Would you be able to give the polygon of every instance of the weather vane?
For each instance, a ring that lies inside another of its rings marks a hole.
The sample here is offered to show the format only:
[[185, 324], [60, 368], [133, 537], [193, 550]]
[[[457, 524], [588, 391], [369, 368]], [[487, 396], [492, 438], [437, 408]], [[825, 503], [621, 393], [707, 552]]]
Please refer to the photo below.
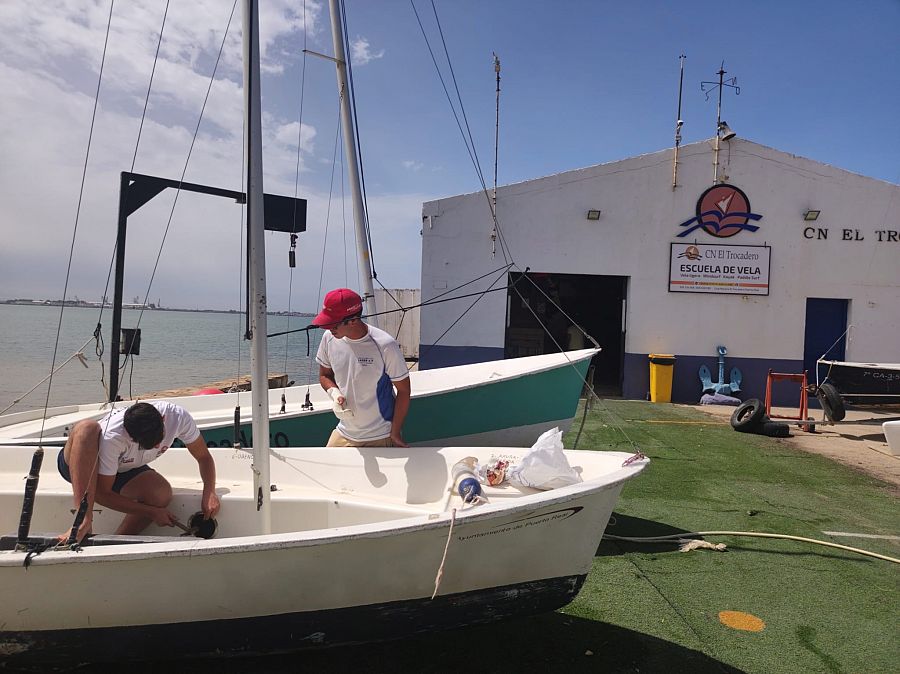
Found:
[[734, 88], [736, 96], [740, 94], [740, 88], [736, 83], [738, 78], [734, 77], [725, 80], [724, 75], [728, 72], [724, 70], [724, 61], [723, 61], [718, 72], [719, 77], [718, 81], [705, 81], [701, 82], [701, 91], [705, 93], [707, 102], [709, 99], [709, 95], [713, 90], [718, 89], [716, 134], [715, 141], [714, 176], [714, 184], [719, 182], [718, 166], [719, 168], [718, 157], [720, 140], [729, 140], [737, 134], [729, 127], [725, 121], [721, 119], [721, 113], [722, 93], [725, 86]]

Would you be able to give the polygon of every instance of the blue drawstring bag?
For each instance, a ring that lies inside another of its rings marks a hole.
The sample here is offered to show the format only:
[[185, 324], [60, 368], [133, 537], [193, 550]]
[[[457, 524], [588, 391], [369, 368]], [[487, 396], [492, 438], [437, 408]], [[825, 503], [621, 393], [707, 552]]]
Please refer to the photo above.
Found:
[[377, 383], [376, 391], [379, 408], [382, 417], [388, 421], [392, 421], [394, 414], [395, 399], [392, 381], [384, 369], [383, 372]]

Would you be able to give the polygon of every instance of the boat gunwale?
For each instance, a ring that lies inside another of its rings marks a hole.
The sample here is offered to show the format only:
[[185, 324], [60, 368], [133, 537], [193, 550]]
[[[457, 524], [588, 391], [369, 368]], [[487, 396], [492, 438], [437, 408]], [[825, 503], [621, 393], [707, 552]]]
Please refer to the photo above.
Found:
[[[67, 405], [48, 409], [45, 418], [40, 410], [27, 410], [0, 417], [0, 446], [18, 445], [23, 444], [34, 446], [42, 442], [54, 445], [64, 444], [66, 436], [57, 435], [45, 436], [40, 440], [34, 437], [6, 436], [10, 429], [18, 424], [37, 423], [43, 418], [50, 419], [68, 414], [77, 415], [88, 413], [101, 417], [114, 408], [110, 402]], [[563, 362], [554, 362], [533, 370], [521, 369], [497, 379], [485, 379], [459, 386], [446, 386], [413, 393], [414, 398], [423, 399], [458, 391], [464, 391], [541, 374], [562, 368], [576, 365], [600, 352], [599, 347], [541, 355], [535, 357], [554, 356], [564, 356]], [[221, 406], [192, 412], [199, 431], [221, 428], [223, 422], [232, 423], [234, 403], [223, 400]], [[277, 414], [279, 421], [332, 412], [330, 406], [313, 409], [294, 409], [279, 414], [280, 402], [273, 402], [272, 395], [277, 395], [270, 392], [270, 416]], [[149, 397], [120, 402], [124, 403], [145, 402], [158, 400], [177, 401], [195, 396], [174, 396], [161, 398]], [[490, 361], [440, 368], [445, 370], [482, 365]], [[292, 388], [308, 388], [312, 383], [270, 390], [273, 392], [282, 391]], [[241, 416], [241, 423], [249, 423], [252, 417], [249, 413]], [[223, 393], [223, 395], [239, 397], [243, 392]], [[509, 362], [524, 359], [505, 359], [500, 362]], [[577, 357], [565, 357], [570, 354], [582, 353]], [[12, 419], [19, 415], [31, 415], [24, 418]], [[215, 419], [203, 419], [211, 414], [215, 415]], [[75, 419], [74, 424], [83, 419]]]
[[[76, 562], [89, 563], [111, 563], [163, 557], [185, 557], [292, 549], [334, 544], [357, 539], [377, 539], [395, 535], [448, 527], [454, 510], [448, 507], [441, 512], [414, 515], [381, 522], [272, 534], [259, 534], [206, 540], [178, 537], [172, 537], [171, 541], [82, 548], [76, 551], [51, 549], [31, 558], [30, 566], [41, 566]], [[461, 522], [474, 523], [500, 516], [505, 516], [566, 503], [617, 486], [638, 475], [649, 463], [649, 459], [644, 457], [626, 466], [620, 466], [608, 473], [571, 485], [518, 497], [513, 500], [464, 509], [456, 507], [455, 526]], [[22, 566], [28, 552], [12, 551], [0, 551], [0, 568]], [[634, 455], [623, 452], [602, 452], [626, 459]], [[570, 452], [596, 453], [591, 450], [566, 450]], [[331, 535], [321, 535], [328, 531], [338, 532]]]

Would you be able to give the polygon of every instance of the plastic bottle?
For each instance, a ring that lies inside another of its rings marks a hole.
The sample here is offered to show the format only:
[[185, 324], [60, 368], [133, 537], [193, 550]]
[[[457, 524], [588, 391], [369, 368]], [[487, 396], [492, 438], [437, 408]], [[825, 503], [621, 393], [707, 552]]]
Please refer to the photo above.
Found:
[[481, 485], [475, 473], [477, 461], [476, 457], [467, 457], [455, 463], [451, 470], [451, 475], [456, 489], [464, 502], [469, 503], [475, 502], [482, 495], [482, 490]]

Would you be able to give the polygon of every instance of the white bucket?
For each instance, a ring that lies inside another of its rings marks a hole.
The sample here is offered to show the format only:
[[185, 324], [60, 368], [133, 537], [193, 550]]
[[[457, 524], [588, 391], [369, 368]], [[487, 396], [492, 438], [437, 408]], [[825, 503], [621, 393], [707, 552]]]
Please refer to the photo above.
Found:
[[900, 456], [900, 420], [895, 421], [889, 421], [882, 424], [883, 430], [887, 441], [889, 452], [896, 456]]

